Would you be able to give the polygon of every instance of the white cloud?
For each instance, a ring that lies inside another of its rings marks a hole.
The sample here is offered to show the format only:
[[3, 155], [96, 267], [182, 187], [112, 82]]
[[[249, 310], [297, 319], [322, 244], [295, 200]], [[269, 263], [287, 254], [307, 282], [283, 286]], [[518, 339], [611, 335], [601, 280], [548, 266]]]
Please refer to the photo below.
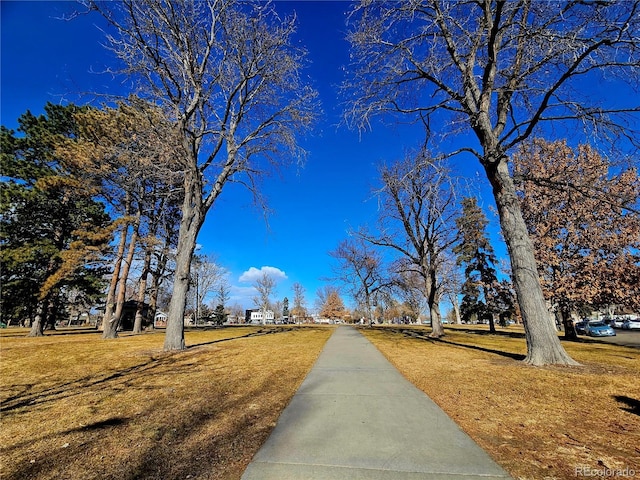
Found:
[[275, 267], [267, 266], [262, 266], [259, 270], [255, 267], [251, 267], [240, 276], [239, 279], [240, 282], [254, 282], [260, 278], [265, 273], [275, 280], [283, 280], [288, 278], [285, 272]]

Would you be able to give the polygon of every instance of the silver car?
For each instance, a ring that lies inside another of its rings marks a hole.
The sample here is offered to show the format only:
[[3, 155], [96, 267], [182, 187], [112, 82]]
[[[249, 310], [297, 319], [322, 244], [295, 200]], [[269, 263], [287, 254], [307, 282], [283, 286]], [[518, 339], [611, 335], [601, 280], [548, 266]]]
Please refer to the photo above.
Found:
[[640, 329], [640, 320], [635, 320], [627, 319], [623, 322], [622, 327], [624, 329], [630, 330], [633, 329]]

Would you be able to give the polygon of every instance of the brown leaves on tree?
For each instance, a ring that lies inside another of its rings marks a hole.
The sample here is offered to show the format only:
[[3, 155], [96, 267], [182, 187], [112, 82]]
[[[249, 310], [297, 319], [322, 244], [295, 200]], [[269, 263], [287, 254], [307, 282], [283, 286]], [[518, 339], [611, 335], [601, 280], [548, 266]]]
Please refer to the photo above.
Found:
[[578, 307], [603, 308], [613, 304], [636, 309], [640, 307], [640, 216], [639, 212], [640, 184], [637, 167], [616, 165], [589, 145], [581, 145], [573, 149], [563, 141], [549, 142], [542, 140], [536, 140], [522, 148], [514, 158], [514, 176], [519, 183], [523, 213], [534, 243], [542, 286], [548, 299], [562, 308], [574, 309]]

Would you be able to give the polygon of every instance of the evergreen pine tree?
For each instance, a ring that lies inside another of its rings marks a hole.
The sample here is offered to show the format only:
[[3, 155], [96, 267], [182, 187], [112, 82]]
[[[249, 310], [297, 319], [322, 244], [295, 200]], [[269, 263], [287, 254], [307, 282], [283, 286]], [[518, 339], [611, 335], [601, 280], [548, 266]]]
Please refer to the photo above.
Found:
[[45, 105], [45, 114], [37, 117], [26, 111], [18, 120], [18, 133], [2, 127], [1, 132], [2, 153], [0, 167], [5, 180], [0, 197], [0, 250], [2, 294], [0, 304], [4, 321], [18, 321], [32, 324], [31, 336], [40, 336], [47, 325], [53, 326], [57, 320], [67, 319], [68, 293], [72, 291], [81, 303], [92, 304], [102, 294], [103, 256], [110, 238], [109, 219], [102, 204], [91, 198], [87, 191], [73, 187], [73, 173], [56, 157], [56, 148], [62, 140], [75, 138], [76, 132], [74, 114], [81, 109], [73, 105], [64, 106], [49, 104]]
[[457, 264], [464, 266], [465, 281], [462, 287], [463, 299], [461, 307], [461, 312], [465, 320], [469, 321], [475, 313], [479, 321], [488, 320], [491, 332], [495, 332], [494, 314], [498, 314], [497, 295], [498, 283], [495, 266], [497, 260], [493, 249], [486, 234], [487, 219], [474, 197], [467, 197], [462, 200], [462, 214], [456, 221], [459, 232], [459, 242], [453, 250], [457, 257]]
[[213, 314], [214, 322], [217, 325], [223, 325], [227, 318], [227, 314], [223, 305], [222, 304], [218, 304], [214, 310]]

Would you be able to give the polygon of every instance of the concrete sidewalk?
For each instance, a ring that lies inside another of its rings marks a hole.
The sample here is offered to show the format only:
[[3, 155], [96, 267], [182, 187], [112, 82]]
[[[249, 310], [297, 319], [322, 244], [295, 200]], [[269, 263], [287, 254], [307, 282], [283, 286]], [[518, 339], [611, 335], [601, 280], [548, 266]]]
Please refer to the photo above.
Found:
[[316, 363], [280, 417], [274, 431], [253, 459], [243, 475], [242, 480], [293, 480], [358, 479], [375, 480], [402, 479], [413, 480], [448, 479], [506, 479], [511, 478], [432, 401], [403, 377], [365, 337], [352, 327], [340, 326], [328, 341]]

